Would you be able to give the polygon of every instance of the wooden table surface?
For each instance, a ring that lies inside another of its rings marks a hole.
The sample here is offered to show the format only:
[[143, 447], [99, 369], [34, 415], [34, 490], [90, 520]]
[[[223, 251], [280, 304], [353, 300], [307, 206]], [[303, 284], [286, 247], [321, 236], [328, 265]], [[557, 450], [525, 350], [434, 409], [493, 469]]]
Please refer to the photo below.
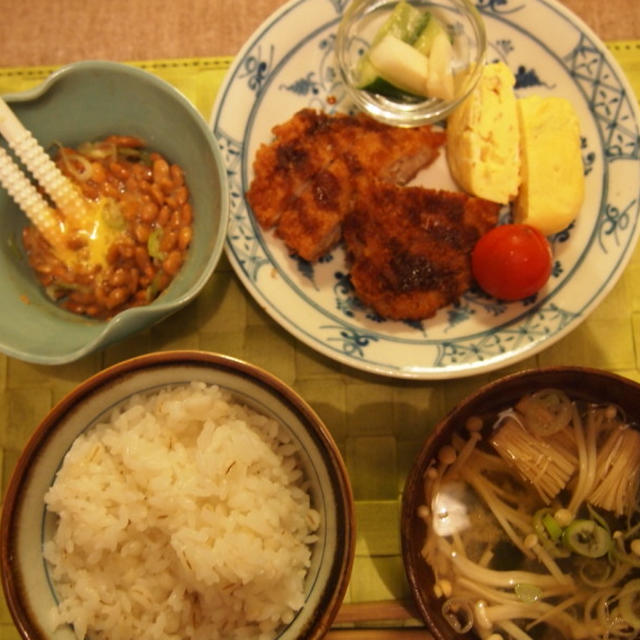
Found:
[[[106, 59], [126, 61], [182, 57], [205, 57], [236, 54], [251, 33], [275, 10], [283, 4], [283, 0], [124, 0], [28, 0], [19, 3], [14, 0], [0, 0], [0, 66], [58, 65], [81, 59]], [[633, 0], [562, 0], [562, 4], [579, 16], [603, 41], [640, 39], [640, 1]]]

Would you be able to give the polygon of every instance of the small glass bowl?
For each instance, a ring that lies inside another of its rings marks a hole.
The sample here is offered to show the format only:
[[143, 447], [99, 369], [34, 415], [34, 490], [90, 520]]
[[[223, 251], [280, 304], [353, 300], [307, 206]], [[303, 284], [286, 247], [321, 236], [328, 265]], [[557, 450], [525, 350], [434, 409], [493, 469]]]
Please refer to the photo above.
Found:
[[391, 125], [402, 126], [417, 126], [442, 120], [472, 91], [481, 76], [486, 52], [486, 33], [483, 19], [469, 0], [440, 0], [433, 2], [426, 0], [406, 0], [410, 4], [423, 11], [428, 10], [443, 24], [452, 39], [453, 51], [452, 69], [455, 80], [455, 96], [451, 101], [434, 98], [412, 101], [397, 100], [363, 90], [357, 87], [358, 62], [368, 49], [373, 37], [398, 2], [387, 0], [353, 0], [348, 6], [338, 27], [335, 49], [338, 67], [348, 95], [358, 107], [376, 119]]

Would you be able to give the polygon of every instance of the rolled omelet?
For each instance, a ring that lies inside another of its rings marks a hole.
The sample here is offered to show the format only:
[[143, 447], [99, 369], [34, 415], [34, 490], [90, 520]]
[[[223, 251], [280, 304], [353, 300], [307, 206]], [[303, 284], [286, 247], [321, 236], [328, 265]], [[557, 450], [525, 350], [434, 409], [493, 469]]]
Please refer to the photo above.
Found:
[[447, 121], [447, 161], [453, 178], [462, 189], [470, 194], [496, 202], [506, 204], [513, 200], [518, 193], [520, 178], [520, 156], [519, 145], [520, 135], [514, 90], [515, 78], [505, 63], [498, 62], [486, 65], [477, 86], [467, 99], [451, 113]]
[[578, 214], [584, 198], [584, 171], [582, 161], [579, 121], [572, 105], [568, 100], [556, 96], [549, 97], [529, 96], [517, 100], [521, 142], [521, 182], [519, 194], [513, 205], [514, 221], [531, 225], [546, 235], [554, 234], [566, 228]]

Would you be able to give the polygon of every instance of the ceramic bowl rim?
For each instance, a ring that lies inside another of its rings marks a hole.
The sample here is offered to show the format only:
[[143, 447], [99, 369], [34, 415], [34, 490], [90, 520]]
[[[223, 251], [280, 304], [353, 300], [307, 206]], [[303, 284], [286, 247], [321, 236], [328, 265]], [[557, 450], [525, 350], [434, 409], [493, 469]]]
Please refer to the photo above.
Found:
[[[484, 398], [492, 396], [500, 389], [549, 375], [557, 375], [571, 377], [583, 376], [602, 382], [606, 380], [625, 389], [633, 389], [637, 394], [640, 406], [640, 382], [616, 373], [593, 367], [573, 365], [557, 365], [548, 367], [530, 368], [507, 374], [477, 387], [459, 401], [437, 421], [432, 431], [420, 446], [407, 475], [402, 496], [400, 530], [402, 562], [409, 585], [412, 600], [420, 616], [424, 621], [436, 640], [448, 640], [448, 636], [441, 631], [432, 614], [434, 601], [427, 600], [417, 576], [418, 546], [413, 540], [412, 525], [416, 518], [417, 498], [422, 482], [423, 473], [435, 453], [435, 447], [446, 434], [449, 428], [452, 431], [458, 428], [455, 423], [457, 417], [465, 418], [469, 409]], [[500, 402], [496, 402], [495, 406], [500, 406]]]

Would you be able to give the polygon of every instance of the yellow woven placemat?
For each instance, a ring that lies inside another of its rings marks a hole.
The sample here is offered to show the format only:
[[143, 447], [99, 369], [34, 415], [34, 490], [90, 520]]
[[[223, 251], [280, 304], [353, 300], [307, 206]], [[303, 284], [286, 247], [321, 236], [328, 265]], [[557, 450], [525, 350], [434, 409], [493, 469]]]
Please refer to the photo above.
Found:
[[[218, 90], [232, 62], [233, 57], [218, 57], [214, 58], [198, 58], [155, 60], [129, 63], [157, 75], [169, 82], [187, 96], [204, 116], [208, 119]], [[22, 91], [30, 88], [38, 84], [57, 68], [53, 66], [39, 66], [37, 67], [20, 67], [0, 68], [0, 94]], [[640, 99], [640, 40], [618, 41], [607, 43], [607, 47], [617, 60], [627, 77], [636, 96]]]
[[[347, 465], [356, 501], [357, 536], [355, 564], [346, 602], [408, 598], [408, 589], [401, 560], [399, 532], [400, 496], [407, 472], [418, 449], [434, 424], [454, 403], [481, 384], [513, 370], [570, 363], [607, 369], [640, 381], [640, 254], [637, 250], [625, 272], [605, 301], [573, 333], [536, 356], [506, 370], [466, 379], [443, 382], [419, 382], [385, 379], [340, 366], [308, 348], [275, 324], [251, 299], [224, 258], [200, 296], [184, 310], [139, 335], [68, 365], [49, 367], [30, 364], [0, 355], [0, 487], [3, 495], [12, 469], [27, 438], [52, 405], [86, 377], [122, 359], [154, 350], [190, 348], [221, 352], [250, 361], [269, 370], [300, 392], [324, 420], [338, 443]], [[144, 61], [131, 63], [162, 77], [183, 92], [208, 120], [217, 91], [231, 63], [231, 57]], [[0, 94], [22, 91], [40, 83], [55, 67], [0, 68]], [[640, 41], [611, 43], [607, 45], [628, 77], [636, 95], [640, 97]], [[4, 601], [0, 597], [0, 640], [20, 640]]]
[[626, 75], [637, 98], [640, 100], [640, 40], [634, 40], [632, 41], [618, 41], [607, 43], [607, 47], [617, 60]]
[[[129, 63], [157, 75], [173, 85], [189, 98], [204, 117], [208, 119], [218, 90], [233, 59], [229, 57], [218, 57], [214, 58], [199, 58], [158, 60]], [[0, 68], [0, 95], [8, 93], [24, 91], [40, 83], [58, 67], [52, 66], [39, 66], [37, 67], [22, 67]]]

